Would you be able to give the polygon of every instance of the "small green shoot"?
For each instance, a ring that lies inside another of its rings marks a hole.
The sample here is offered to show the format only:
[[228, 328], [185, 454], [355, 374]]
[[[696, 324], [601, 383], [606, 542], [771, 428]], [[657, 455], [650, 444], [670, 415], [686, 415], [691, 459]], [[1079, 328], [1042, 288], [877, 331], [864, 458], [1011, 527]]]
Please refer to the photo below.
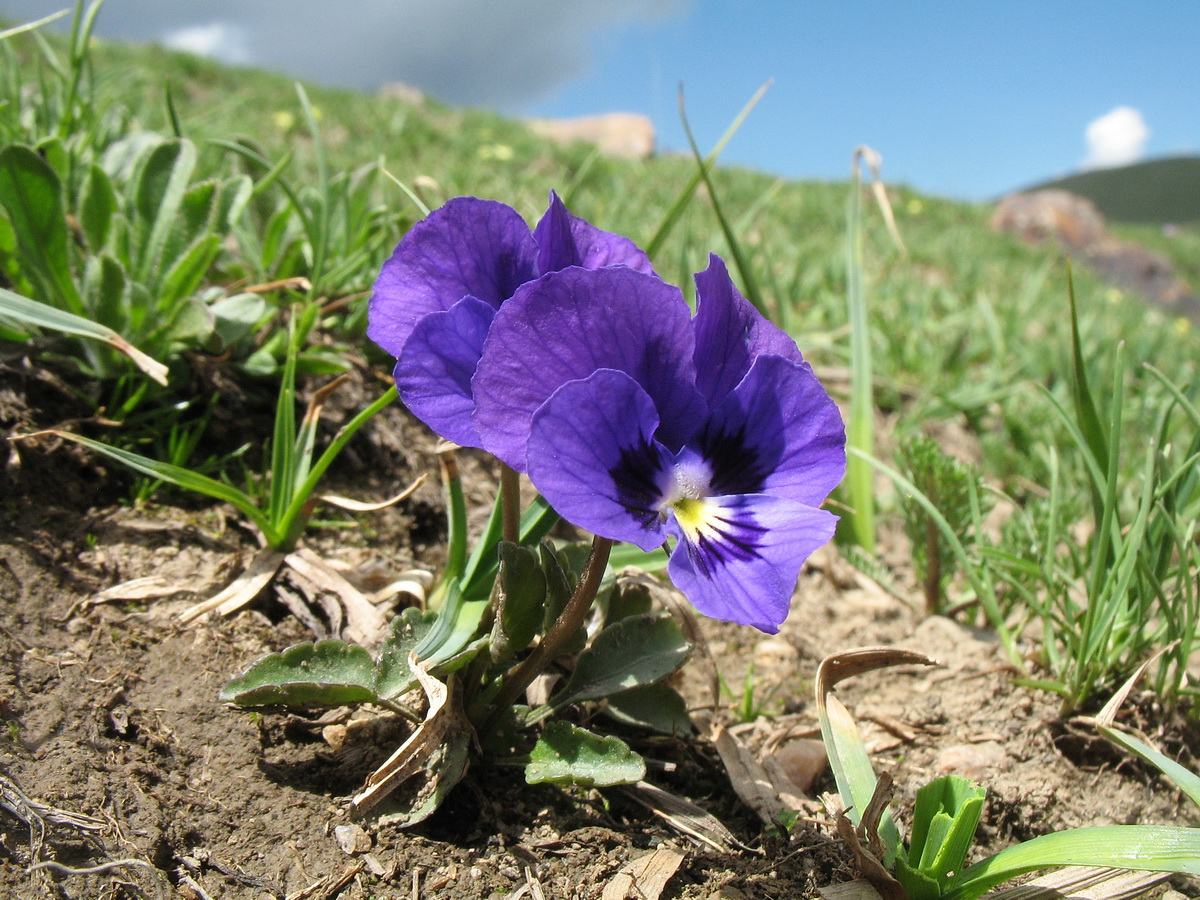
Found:
[[817, 678], [817, 701], [822, 733], [849, 827], [839, 826], [858, 858], [863, 874], [885, 897], [906, 897], [910, 900], [976, 900], [993, 887], [1026, 873], [1059, 866], [1099, 866], [1140, 871], [1200, 874], [1200, 829], [1174, 826], [1115, 825], [1078, 828], [1037, 837], [964, 867], [985, 798], [985, 789], [957, 776], [940, 777], [918, 791], [909, 841], [905, 845], [889, 811], [885, 791], [891, 778], [876, 778], [856, 723], [830, 689], [844, 677], [888, 665], [932, 662], [918, 654], [893, 648], [867, 648], [840, 653], [823, 660]]
[[[975, 470], [946, 453], [930, 437], [919, 435], [902, 441], [898, 453], [899, 467], [907, 477], [940, 512], [950, 527], [966, 542], [974, 537], [973, 503], [978, 504], [984, 495], [981, 478]], [[956, 569], [957, 562], [938, 526], [912, 498], [901, 495], [905, 532], [912, 544], [915, 567], [923, 583], [926, 615], [936, 615], [944, 609], [944, 586]]]

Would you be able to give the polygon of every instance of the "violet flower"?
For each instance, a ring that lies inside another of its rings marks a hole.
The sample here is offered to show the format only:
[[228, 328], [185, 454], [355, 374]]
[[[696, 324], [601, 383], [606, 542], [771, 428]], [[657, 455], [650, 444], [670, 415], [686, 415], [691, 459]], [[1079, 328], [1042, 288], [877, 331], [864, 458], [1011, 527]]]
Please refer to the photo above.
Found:
[[473, 409], [470, 384], [495, 312], [522, 285], [547, 273], [572, 266], [591, 268], [619, 265], [653, 274], [649, 258], [628, 239], [599, 229], [570, 214], [555, 193], [551, 192], [549, 207], [532, 233], [516, 209], [495, 201], [464, 197], [452, 199], [411, 228], [382, 268], [369, 303], [367, 336], [398, 359], [394, 373], [399, 394], [411, 411], [443, 437], [465, 446], [480, 446], [471, 417]]
[[667, 571], [701, 613], [775, 633], [787, 614], [794, 585], [806, 557], [831, 538], [837, 517], [818, 507], [845, 473], [844, 427], [837, 409], [789, 337], [765, 320], [735, 289], [721, 260], [713, 255], [707, 270], [696, 275], [698, 310], [693, 319], [679, 289], [627, 268], [566, 269], [522, 286], [495, 316], [474, 378], [475, 426], [485, 448], [528, 476], [563, 518], [604, 538], [627, 541], [649, 551], [675, 538]]

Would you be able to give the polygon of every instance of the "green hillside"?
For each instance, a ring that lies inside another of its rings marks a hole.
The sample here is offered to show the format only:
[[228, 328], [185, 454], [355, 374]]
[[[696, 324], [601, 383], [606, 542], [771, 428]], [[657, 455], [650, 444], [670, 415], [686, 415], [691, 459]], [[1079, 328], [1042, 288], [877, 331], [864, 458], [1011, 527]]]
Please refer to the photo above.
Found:
[[1179, 224], [1200, 222], [1200, 156], [1175, 156], [1151, 160], [1121, 167], [1088, 171], [1033, 186], [1025, 190], [1057, 188], [1082, 196], [1092, 201], [1108, 221], [1116, 223], [1160, 224], [1171, 223]]

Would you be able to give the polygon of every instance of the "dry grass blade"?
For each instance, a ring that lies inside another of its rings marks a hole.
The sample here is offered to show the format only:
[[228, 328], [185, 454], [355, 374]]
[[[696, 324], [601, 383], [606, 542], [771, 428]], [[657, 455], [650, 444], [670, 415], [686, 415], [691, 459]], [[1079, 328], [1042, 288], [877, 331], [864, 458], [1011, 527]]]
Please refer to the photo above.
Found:
[[377, 646], [387, 628], [386, 618], [363, 594], [313, 552], [302, 548], [287, 556], [285, 560], [287, 565], [319, 587], [333, 593], [341, 600], [346, 612], [345, 636], [349, 640], [371, 648]]
[[1070, 867], [1052, 872], [1020, 885], [1001, 889], [986, 894], [983, 900], [1086, 900], [1131, 900], [1146, 893], [1169, 878], [1167, 873], [1132, 871], [1108, 868]]
[[854, 152], [852, 165], [855, 181], [859, 179], [859, 160], [864, 161], [872, 174], [872, 192], [883, 215], [890, 235], [900, 251], [906, 253], [906, 247], [898, 231], [890, 201], [881, 178], [882, 155], [867, 145], [859, 145]]
[[428, 709], [424, 722], [382, 765], [367, 778], [364, 789], [352, 799], [350, 807], [351, 815], [357, 818], [369, 813], [405, 780], [426, 768], [435, 752], [448, 743], [452, 731], [470, 727], [453, 699], [453, 676], [448, 684], [444, 684], [429, 674], [413, 654], [409, 655], [409, 665], [426, 695], [428, 702]]
[[658, 900], [670, 879], [681, 865], [685, 857], [676, 851], [664, 848], [659, 848], [628, 863], [604, 886], [601, 900], [626, 900], [631, 896], [643, 900]]
[[639, 782], [633, 786], [620, 789], [629, 797], [646, 807], [680, 832], [721, 853], [729, 853], [735, 850], [752, 851], [749, 847], [739, 842], [720, 820], [697, 805], [646, 782]]
[[903, 665], [941, 666], [939, 661], [918, 652], [895, 647], [863, 647], [828, 655], [819, 666], [815, 686], [818, 707], [822, 705], [825, 697], [834, 686], [843, 680], [880, 668]]
[[240, 609], [252, 601], [267, 586], [277, 573], [285, 558], [284, 554], [265, 547], [258, 552], [247, 569], [227, 587], [209, 599], [193, 605], [178, 615], [178, 621], [182, 624], [188, 624], [215, 610], [219, 611], [221, 615], [227, 615]]
[[722, 726], [715, 725], [709, 737], [716, 748], [736, 793], [759, 817], [764, 824], [770, 825], [778, 821], [786, 814], [803, 811], [803, 792], [777, 768], [767, 769], [742, 741]]
[[374, 512], [390, 507], [408, 498], [426, 481], [426, 475], [422, 475], [409, 486], [395, 496], [385, 500], [373, 503], [359, 501], [334, 495], [322, 495], [320, 499], [323, 502], [348, 511], [357, 512]]

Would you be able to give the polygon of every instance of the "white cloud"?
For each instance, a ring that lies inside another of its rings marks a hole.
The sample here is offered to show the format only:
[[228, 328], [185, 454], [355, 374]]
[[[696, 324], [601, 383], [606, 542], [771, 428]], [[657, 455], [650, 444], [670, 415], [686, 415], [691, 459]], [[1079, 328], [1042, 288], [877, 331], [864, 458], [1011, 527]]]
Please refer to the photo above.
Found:
[[[586, 72], [593, 60], [594, 40], [625, 28], [652, 24], [688, 14], [694, 0], [372, 0], [338, 3], [322, 0], [114, 0], [103, 7], [96, 24], [98, 36], [165, 43], [230, 62], [248, 62], [316, 81], [373, 90], [386, 81], [404, 81], [450, 103], [491, 105], [515, 112]], [[0, 15], [17, 21], [30, 20], [63, 7], [65, 0], [0, 0]]]
[[1141, 113], [1136, 109], [1126, 106], [1119, 106], [1087, 125], [1086, 134], [1088, 154], [1083, 163], [1084, 168], [1103, 168], [1126, 165], [1142, 159], [1149, 132]]
[[214, 58], [228, 63], [243, 64], [252, 62], [245, 30], [225, 22], [213, 22], [208, 24], [187, 26], [167, 32], [162, 39], [163, 44], [169, 48], [189, 52], [197, 55]]

